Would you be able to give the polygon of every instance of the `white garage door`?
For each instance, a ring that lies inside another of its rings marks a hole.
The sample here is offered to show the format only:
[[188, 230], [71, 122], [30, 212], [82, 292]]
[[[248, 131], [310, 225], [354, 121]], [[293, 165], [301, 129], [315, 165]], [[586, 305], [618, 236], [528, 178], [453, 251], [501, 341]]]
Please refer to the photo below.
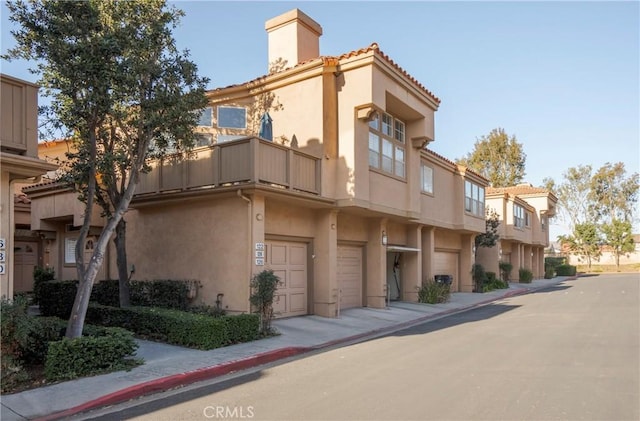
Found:
[[266, 241], [266, 269], [272, 269], [275, 275], [280, 278], [280, 284], [276, 292], [276, 297], [274, 303], [274, 311], [276, 317], [287, 317], [307, 314], [307, 244], [303, 243], [279, 241]]
[[351, 246], [338, 246], [337, 275], [338, 284], [340, 291], [340, 308], [344, 309], [356, 307], [362, 307], [362, 248]]
[[451, 286], [451, 291], [453, 292], [458, 291], [459, 279], [458, 266], [459, 268], [459, 254], [455, 252], [434, 252], [433, 266], [434, 264], [433, 273], [435, 275], [453, 275], [453, 282]]

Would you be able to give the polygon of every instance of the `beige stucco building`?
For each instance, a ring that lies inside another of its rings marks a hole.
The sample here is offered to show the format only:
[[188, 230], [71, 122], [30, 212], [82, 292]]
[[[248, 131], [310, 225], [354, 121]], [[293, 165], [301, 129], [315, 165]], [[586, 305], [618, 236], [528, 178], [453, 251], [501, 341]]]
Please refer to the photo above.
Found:
[[496, 212], [499, 217], [500, 223], [498, 231], [500, 237], [499, 244], [495, 247], [478, 249], [477, 260], [487, 270], [499, 274], [499, 262], [506, 262], [512, 264], [511, 279], [518, 280], [518, 268], [525, 268], [531, 270], [535, 278], [544, 278], [544, 251], [549, 245], [549, 218], [555, 215], [557, 198], [546, 189], [534, 187], [528, 183], [504, 188], [486, 188], [486, 206]]
[[[471, 269], [475, 236], [484, 230], [486, 179], [428, 149], [434, 138], [434, 116], [441, 101], [381, 51], [376, 44], [338, 56], [322, 56], [319, 51], [320, 25], [296, 8], [265, 23], [269, 41], [269, 73], [245, 83], [208, 91], [209, 107], [202, 111], [197, 149], [187, 155], [152, 163], [152, 171], [142, 177], [130, 209], [126, 215], [128, 258], [137, 279], [197, 279], [202, 286], [197, 299], [212, 306], [218, 294], [223, 294], [223, 307], [232, 312], [249, 312], [250, 277], [264, 269], [273, 269], [281, 279], [276, 307], [279, 317], [312, 314], [335, 318], [345, 308], [364, 306], [383, 308], [391, 300], [417, 301], [417, 291], [422, 282], [438, 274], [453, 275], [452, 291], [472, 291]], [[51, 239], [51, 263], [73, 277], [73, 267], [65, 257], [65, 248], [74, 243], [74, 229], [80, 222], [77, 204], [60, 185], [53, 183], [26, 188], [32, 204], [32, 226]], [[116, 277], [115, 254], [110, 252], [101, 277]], [[102, 224], [97, 212], [95, 219], [96, 234]], [[543, 248], [547, 239], [536, 239]]]
[[0, 74], [0, 96], [1, 100], [0, 119], [0, 228], [0, 297], [12, 298], [15, 292], [28, 290], [27, 282], [32, 276], [33, 268], [37, 263], [36, 259], [38, 242], [34, 241], [29, 230], [29, 201], [26, 197], [14, 194], [20, 189], [16, 186], [37, 182], [42, 175], [49, 171], [54, 170], [56, 166], [39, 159], [37, 146], [38, 132], [37, 116], [38, 98], [38, 85], [3, 74]]

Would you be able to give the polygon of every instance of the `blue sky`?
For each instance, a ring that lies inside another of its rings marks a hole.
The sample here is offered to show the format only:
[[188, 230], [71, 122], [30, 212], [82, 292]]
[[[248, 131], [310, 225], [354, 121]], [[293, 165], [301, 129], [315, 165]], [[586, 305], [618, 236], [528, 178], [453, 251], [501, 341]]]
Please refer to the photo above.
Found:
[[[454, 160], [472, 151], [476, 139], [500, 126], [523, 143], [526, 156], [526, 181], [538, 186], [546, 176], [559, 181], [567, 168], [590, 163], [596, 169], [608, 162], [624, 162], [628, 173], [640, 171], [640, 2], [361, 2], [265, 2], [176, 1], [175, 5], [186, 12], [181, 25], [174, 33], [179, 46], [189, 50], [201, 73], [211, 79], [210, 88], [245, 82], [267, 72], [267, 36], [263, 22], [297, 6], [323, 27], [320, 49], [322, 55], [337, 55], [378, 42], [381, 50], [442, 100], [436, 119], [435, 141], [430, 146], [436, 152]], [[3, 62], [1, 72], [30, 80], [37, 79], [28, 73], [26, 62]], [[6, 7], [3, 1], [1, 42], [2, 52], [12, 45]], [[564, 230], [561, 225], [552, 226], [552, 239]]]

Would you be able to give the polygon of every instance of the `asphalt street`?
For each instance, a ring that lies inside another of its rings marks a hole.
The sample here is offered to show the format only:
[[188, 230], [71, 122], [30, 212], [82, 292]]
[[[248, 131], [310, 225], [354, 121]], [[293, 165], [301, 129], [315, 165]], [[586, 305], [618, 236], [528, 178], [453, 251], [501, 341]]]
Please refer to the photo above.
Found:
[[486, 306], [433, 321], [370, 340], [304, 356], [152, 396], [80, 416], [72, 419], [123, 420], [196, 420], [219, 419], [295, 420], [640, 420], [640, 282], [638, 274], [616, 274], [586, 277], [531, 294], [508, 298]]

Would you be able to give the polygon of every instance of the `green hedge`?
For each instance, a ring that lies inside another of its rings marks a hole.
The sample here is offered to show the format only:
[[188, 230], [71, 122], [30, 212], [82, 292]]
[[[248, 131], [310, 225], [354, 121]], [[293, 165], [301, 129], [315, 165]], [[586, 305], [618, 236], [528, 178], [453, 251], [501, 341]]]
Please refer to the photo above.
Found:
[[418, 290], [418, 302], [422, 303], [433, 304], [444, 303], [449, 301], [450, 295], [450, 285], [447, 283], [443, 283], [432, 281], [425, 281], [422, 285]]
[[493, 290], [500, 289], [504, 289], [509, 288], [508, 282], [498, 278], [496, 272], [486, 272], [486, 282], [482, 286], [482, 292], [489, 292]]
[[[184, 310], [188, 308], [190, 302], [188, 297], [189, 289], [185, 281], [177, 280], [167, 280], [135, 281], [130, 281], [130, 303], [134, 306], [143, 306], [167, 308]], [[91, 296], [91, 300], [103, 305], [118, 307], [119, 305], [119, 280], [104, 280], [95, 284]]]
[[566, 257], [545, 257], [544, 261], [545, 267], [551, 267], [555, 268], [558, 266], [567, 264], [566, 263]]
[[40, 296], [39, 301], [40, 311], [41, 315], [58, 317], [62, 319], [68, 319], [71, 314], [77, 290], [78, 281], [49, 281], [40, 284], [39, 289]]
[[201, 349], [212, 349], [235, 343], [250, 341], [258, 338], [259, 326], [259, 317], [253, 314], [216, 317], [167, 309], [146, 307], [117, 308], [91, 303], [87, 311], [86, 322], [107, 326], [119, 326], [150, 338], [178, 345]]
[[129, 368], [139, 362], [132, 358], [138, 346], [133, 337], [132, 333], [120, 328], [109, 328], [103, 330], [103, 336], [86, 336], [72, 339], [64, 338], [59, 341], [50, 342], [45, 364], [45, 377], [50, 381], [71, 379], [83, 376]]
[[53, 281], [55, 278], [55, 273], [54, 269], [47, 267], [45, 268], [37, 266], [39, 267], [34, 267], [33, 273], [34, 283], [34, 298], [33, 302], [37, 305], [40, 301], [40, 298], [42, 294], [40, 287], [43, 283]]
[[546, 266], [545, 269], [545, 273], [544, 278], [547, 279], [551, 279], [555, 277], [555, 267], [551, 266]]
[[519, 282], [522, 283], [531, 283], [533, 279], [533, 273], [528, 269], [524, 268], [520, 268], [519, 271]]
[[575, 276], [577, 272], [577, 270], [576, 266], [568, 265], [560, 265], [555, 268], [557, 276]]

